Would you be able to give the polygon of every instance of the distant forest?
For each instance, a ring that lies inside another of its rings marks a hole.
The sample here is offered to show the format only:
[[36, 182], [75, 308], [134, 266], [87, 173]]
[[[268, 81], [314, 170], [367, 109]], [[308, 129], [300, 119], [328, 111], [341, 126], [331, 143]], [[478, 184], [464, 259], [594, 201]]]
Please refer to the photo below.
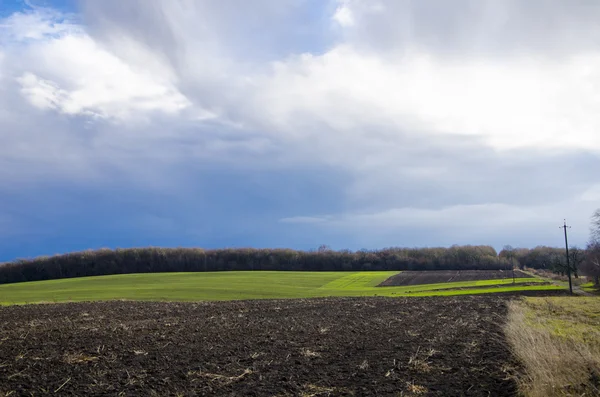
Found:
[[[516, 248], [506, 247], [499, 253], [499, 257], [510, 260], [521, 269], [527, 268], [540, 269], [557, 269], [564, 265], [565, 260], [566, 262], [565, 247], [559, 248], [544, 246], [539, 246], [532, 249], [522, 248]], [[581, 262], [584, 256], [584, 251], [576, 247], [570, 248], [570, 255], [572, 263]]]
[[[288, 249], [254, 249], [248, 248], [207, 250], [196, 248], [160, 248], [102, 249], [28, 259], [22, 259], [0, 265], [0, 284], [20, 282], [116, 274], [161, 272], [192, 272], [246, 270], [314, 271], [365, 271], [402, 270], [506, 270], [515, 267], [544, 268], [558, 271], [565, 258], [564, 249], [548, 247], [537, 247], [533, 249], [505, 248], [499, 254], [492, 246], [454, 246], [447, 248], [388, 248], [380, 250], [334, 251], [322, 245], [319, 249], [311, 251], [299, 251]], [[574, 250], [572, 255], [580, 255], [581, 251]]]
[[349, 250], [334, 251], [322, 245], [319, 249], [312, 251], [299, 251], [288, 249], [253, 249], [249, 248], [208, 250], [192, 248], [140, 248], [86, 251], [10, 262], [0, 266], [0, 283], [7, 283], [116, 274], [160, 272], [192, 272], [246, 270], [317, 271], [370, 271], [393, 270], [481, 270], [507, 269], [511, 267], [510, 259], [499, 257], [496, 250], [490, 246], [455, 246], [448, 248], [390, 248], [379, 250], [362, 250], [353, 252]]

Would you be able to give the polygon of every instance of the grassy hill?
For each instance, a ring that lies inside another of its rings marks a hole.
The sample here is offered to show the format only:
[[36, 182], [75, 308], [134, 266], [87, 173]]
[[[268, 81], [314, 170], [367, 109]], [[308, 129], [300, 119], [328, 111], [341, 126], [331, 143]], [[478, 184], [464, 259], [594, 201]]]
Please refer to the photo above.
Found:
[[[410, 296], [455, 295], [500, 292], [545, 290], [559, 290], [562, 288], [553, 285], [543, 284], [544, 280], [536, 278], [522, 278], [516, 280], [517, 284], [512, 286], [512, 280], [491, 280], [430, 284], [396, 287], [377, 287], [382, 281], [397, 273], [392, 271], [372, 272], [319, 272], [233, 271], [228, 272], [182, 273], [151, 273], [87, 277], [0, 285], [0, 304], [105, 300], [125, 299], [130, 300], [167, 301], [225, 300], [297, 298], [336, 296]], [[536, 283], [533, 285], [519, 285], [519, 283]]]

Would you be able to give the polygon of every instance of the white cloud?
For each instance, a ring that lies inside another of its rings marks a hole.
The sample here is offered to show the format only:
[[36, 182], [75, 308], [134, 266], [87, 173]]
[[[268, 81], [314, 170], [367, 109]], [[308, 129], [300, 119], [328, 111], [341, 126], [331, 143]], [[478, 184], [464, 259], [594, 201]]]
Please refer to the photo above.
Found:
[[50, 9], [37, 7], [27, 12], [16, 13], [0, 21], [0, 42], [4, 43], [11, 61], [13, 77], [21, 84], [21, 93], [37, 108], [54, 110], [69, 115], [84, 115], [96, 118], [117, 119], [123, 121], [136, 118], [144, 118], [151, 113], [177, 114], [190, 106], [189, 100], [178, 91], [176, 77], [160, 58], [124, 39], [132, 56], [137, 56], [139, 63], [131, 65], [99, 45], [87, 34], [82, 26], [72, 22], [71, 17]]
[[86, 35], [76, 35], [45, 41], [28, 49], [28, 57], [43, 65], [35, 69], [42, 70], [53, 79], [48, 79], [26, 71], [19, 79], [24, 94], [36, 106], [54, 109], [69, 115], [85, 114], [106, 118], [126, 119], [134, 116], [138, 113], [159, 112], [175, 114], [189, 106], [189, 102], [165, 76], [149, 73], [142, 69], [134, 69], [116, 57], [100, 48]]
[[351, 10], [348, 5], [346, 1], [343, 1], [337, 8], [332, 18], [336, 22], [343, 27], [348, 27], [354, 25], [354, 18]]
[[[468, 58], [452, 61], [426, 53], [412, 53], [396, 58], [384, 58], [358, 52], [352, 46], [338, 46], [322, 56], [307, 55], [279, 63], [275, 66], [273, 78], [265, 81], [265, 89], [260, 95], [260, 103], [268, 103], [265, 119], [280, 129], [293, 130], [298, 118], [310, 118], [328, 124], [336, 136], [353, 134], [352, 130], [383, 124], [400, 132], [431, 135], [447, 134], [480, 137], [491, 146], [500, 149], [521, 147], [582, 148], [600, 150], [600, 116], [594, 110], [600, 107], [600, 98], [595, 94], [600, 85], [600, 53], [583, 54], [553, 62], [512, 58], [505, 60], [490, 61], [485, 59]], [[363, 139], [368, 140], [367, 134], [363, 133]]]
[[[26, 25], [33, 31], [73, 31], [78, 32], [36, 43], [29, 48], [29, 64], [40, 63], [39, 72], [31, 71], [21, 76], [23, 91], [34, 104], [49, 106], [66, 114], [84, 114], [122, 119], [154, 111], [175, 115], [189, 107], [201, 118], [222, 116], [224, 122], [233, 122], [243, 126], [264, 128], [267, 135], [276, 134], [279, 139], [314, 140], [313, 134], [300, 126], [306, 123], [325, 123], [329, 139], [361, 147], [370, 139], [369, 134], [358, 130], [385, 127], [403, 134], [389, 133], [391, 139], [402, 142], [406, 133], [433, 136], [444, 134], [473, 136], [498, 149], [531, 147], [600, 149], [600, 117], [595, 114], [600, 102], [595, 94], [600, 83], [600, 53], [580, 53], [555, 60], [523, 56], [499, 58], [470, 55], [458, 58], [448, 58], [426, 49], [406, 47], [401, 54], [389, 55], [364, 50], [350, 43], [337, 45], [322, 55], [293, 56], [275, 63], [273, 69], [255, 75], [242, 68], [236, 70], [231, 61], [220, 57], [213, 37], [209, 47], [190, 46], [177, 70], [160, 53], [152, 52], [144, 44], [127, 36], [105, 49], [84, 33], [63, 27], [46, 15], [35, 17], [32, 12]], [[354, 14], [388, 17], [385, 11], [390, 3], [366, 3], [354, 0], [340, 3], [332, 18], [353, 18]], [[181, 48], [195, 40], [190, 34], [196, 30], [180, 12], [161, 4]], [[118, 48], [119, 58], [110, 52], [110, 48]], [[208, 50], [205, 57], [191, 56], [195, 54]], [[47, 37], [43, 33], [19, 36]], [[8, 29], [19, 30], [12, 21]], [[180, 86], [185, 87], [186, 97], [179, 91]], [[320, 131], [318, 141], [327, 140]]]
[[48, 38], [56, 38], [76, 34], [81, 34], [82, 30], [81, 26], [74, 22], [71, 15], [64, 14], [49, 8], [35, 7], [34, 9], [26, 12], [16, 12], [5, 18], [0, 21], [0, 42], [4, 41], [5, 44], [18, 43], [43, 39]]
[[56, 84], [50, 81], [40, 79], [35, 75], [31, 73], [26, 73], [16, 80], [21, 84], [21, 91], [29, 100], [31, 104], [41, 109], [48, 109], [46, 108], [56, 109], [60, 109], [60, 104], [68, 100], [68, 94], [65, 90], [61, 90]]

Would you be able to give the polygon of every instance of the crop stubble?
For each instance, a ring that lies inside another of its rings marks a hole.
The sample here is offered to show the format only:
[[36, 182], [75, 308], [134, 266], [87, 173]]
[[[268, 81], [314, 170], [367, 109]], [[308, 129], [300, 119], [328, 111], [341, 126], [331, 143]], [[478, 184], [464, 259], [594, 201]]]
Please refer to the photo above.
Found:
[[190, 303], [156, 303], [122, 302], [54, 304], [0, 307], [0, 395], [58, 394], [63, 395], [246, 395], [250, 396], [429, 395], [511, 396], [517, 393], [513, 375], [517, 365], [504, 340], [500, 328], [506, 313], [506, 298], [495, 296], [404, 298], [351, 298]]

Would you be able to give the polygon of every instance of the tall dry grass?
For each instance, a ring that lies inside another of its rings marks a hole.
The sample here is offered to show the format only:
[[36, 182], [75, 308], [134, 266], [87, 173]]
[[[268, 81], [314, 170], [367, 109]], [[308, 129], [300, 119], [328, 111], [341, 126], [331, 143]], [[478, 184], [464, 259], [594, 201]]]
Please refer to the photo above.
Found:
[[[556, 334], [561, 327], [561, 320], [554, 321], [548, 317], [547, 313], [556, 313], [557, 317], [562, 313], [560, 307], [545, 309], [541, 312], [529, 306], [523, 301], [514, 301], [509, 303], [508, 320], [505, 326], [505, 333], [514, 352], [524, 365], [526, 372], [520, 380], [520, 388], [525, 396], [534, 397], [577, 396], [600, 396], [600, 342], [595, 336], [584, 338], [571, 328], [569, 332]], [[551, 298], [547, 298], [547, 305], [552, 305]]]

